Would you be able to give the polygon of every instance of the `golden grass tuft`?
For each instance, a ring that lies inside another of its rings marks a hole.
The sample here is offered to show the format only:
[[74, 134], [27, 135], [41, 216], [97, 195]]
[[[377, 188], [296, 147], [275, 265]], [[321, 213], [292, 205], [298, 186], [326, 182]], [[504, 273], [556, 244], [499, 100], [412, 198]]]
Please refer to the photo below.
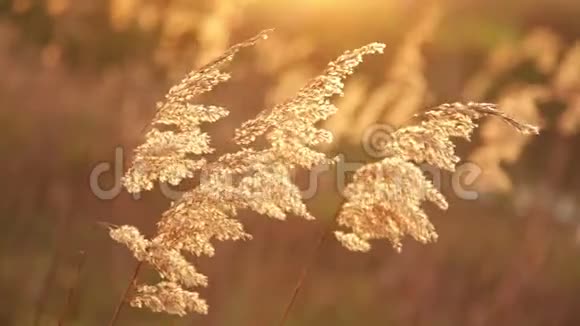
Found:
[[[234, 140], [240, 147], [239, 151], [225, 154], [209, 163], [203, 155], [213, 151], [207, 134], [201, 132], [200, 123], [210, 123], [226, 116], [228, 112], [225, 108], [194, 103], [197, 96], [210, 90], [216, 85], [229, 79], [229, 74], [221, 71], [240, 49], [253, 45], [268, 34], [264, 32], [231, 48], [211, 63], [189, 74], [179, 83], [170, 89], [164, 101], [157, 105], [157, 112], [143, 143], [135, 151], [133, 163], [122, 182], [129, 192], [137, 192], [152, 189], [155, 181], [176, 184], [198, 172], [202, 173], [201, 181], [175, 202], [162, 215], [155, 235], [148, 240], [134, 226], [123, 226], [111, 229], [110, 234], [114, 240], [127, 246], [137, 260], [150, 265], [158, 272], [161, 280], [155, 285], [138, 285], [133, 292], [132, 305], [170, 314], [184, 315], [191, 312], [206, 314], [209, 306], [194, 289], [208, 285], [208, 278], [199, 272], [183, 255], [212, 256], [215, 252], [213, 241], [252, 239], [236, 218], [238, 209], [248, 209], [276, 219], [284, 219], [290, 214], [313, 220], [302, 199], [300, 189], [291, 181], [291, 172], [298, 167], [309, 169], [321, 164], [333, 164], [335, 160], [316, 150], [317, 145], [332, 142], [332, 133], [316, 126], [338, 111], [330, 101], [332, 97], [343, 94], [344, 81], [363, 60], [365, 56], [384, 52], [384, 44], [374, 43], [346, 52], [328, 64], [327, 68], [289, 99], [245, 122], [236, 130]], [[356, 172], [353, 181], [346, 189], [346, 201], [338, 217], [338, 223], [352, 232], [336, 232], [338, 239], [350, 250], [366, 251], [370, 249], [369, 239], [386, 238], [399, 250], [403, 236], [410, 235], [420, 242], [430, 242], [437, 238], [434, 228], [420, 207], [423, 201], [432, 201], [442, 208], [448, 207], [444, 197], [423, 174], [416, 164], [424, 162], [452, 171], [458, 161], [451, 138], [468, 138], [476, 126], [475, 121], [485, 116], [497, 116], [521, 133], [537, 133], [535, 127], [517, 121], [501, 112], [492, 104], [480, 103], [458, 104], [443, 104], [423, 114], [420, 124], [404, 127], [394, 132], [385, 149], [388, 156], [379, 162], [368, 164]], [[253, 146], [259, 138], [265, 142], [266, 146]]]

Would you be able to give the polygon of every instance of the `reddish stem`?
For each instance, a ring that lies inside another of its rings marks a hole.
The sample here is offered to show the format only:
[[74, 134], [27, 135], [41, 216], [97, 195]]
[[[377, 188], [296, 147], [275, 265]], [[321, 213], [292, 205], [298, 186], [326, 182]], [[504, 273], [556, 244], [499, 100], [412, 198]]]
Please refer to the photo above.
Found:
[[298, 279], [289, 301], [284, 311], [284, 313], [280, 321], [279, 326], [284, 326], [287, 320], [295, 302], [298, 295], [303, 286], [305, 281], [319, 254], [323, 244], [328, 235], [330, 231], [330, 228], [326, 228], [321, 234], [319, 238], [316, 246], [314, 250], [310, 259], [307, 264], [303, 266], [299, 279]]
[[111, 320], [109, 324], [109, 326], [113, 326], [115, 325], [122, 310], [131, 292], [136, 283], [137, 278], [141, 269], [143, 265], [143, 262], [139, 262], [136, 266], [132, 277], [120, 301], [115, 309], [114, 313]]

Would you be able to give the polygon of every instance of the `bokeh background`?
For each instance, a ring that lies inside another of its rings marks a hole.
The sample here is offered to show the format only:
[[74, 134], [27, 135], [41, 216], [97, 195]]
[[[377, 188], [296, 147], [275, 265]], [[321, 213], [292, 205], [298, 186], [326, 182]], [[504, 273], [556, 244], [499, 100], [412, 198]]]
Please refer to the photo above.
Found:
[[[342, 51], [374, 41], [387, 43], [387, 54], [367, 60], [347, 85], [347, 96], [339, 101], [346, 114], [328, 124], [339, 135], [336, 145], [327, 150], [360, 162], [373, 160], [360, 149], [360, 130], [377, 119], [397, 125], [421, 108], [438, 103], [473, 99], [505, 103], [515, 115], [543, 124], [541, 136], [526, 140], [485, 127], [472, 143], [459, 143], [459, 153], [482, 164], [485, 180], [475, 186], [481, 196], [476, 200], [463, 200], [448, 191], [452, 204], [448, 212], [429, 211], [440, 234], [439, 242], [426, 246], [407, 241], [400, 255], [387, 244], [377, 244], [369, 255], [347, 252], [334, 240], [325, 241], [298, 297], [287, 325], [580, 325], [580, 143], [576, 128], [580, 114], [580, 59], [570, 59], [580, 37], [580, 2], [573, 0], [451, 1], [295, 0], [0, 0], [0, 325], [107, 325], [136, 264], [126, 249], [108, 239], [106, 224], [135, 224], [148, 233], [170, 201], [155, 190], [137, 200], [122, 192], [109, 201], [97, 198], [89, 186], [90, 171], [103, 162], [115, 163], [115, 148], [123, 148], [126, 161], [154, 110], [155, 104], [174, 81], [231, 45], [267, 28], [276, 28], [270, 39], [242, 53], [230, 68], [234, 77], [203, 100], [230, 107], [232, 116], [209, 127], [217, 148], [232, 150], [233, 128], [271, 104], [293, 94], [302, 84]], [[201, 271], [210, 277], [210, 287], [201, 291], [211, 304], [209, 316], [172, 317], [129, 308], [123, 309], [118, 325], [276, 325], [304, 266], [311, 258], [318, 238], [336, 212], [340, 199], [330, 173], [322, 178], [317, 196], [307, 203], [319, 220], [311, 223], [294, 217], [283, 223], [250, 214], [241, 216], [254, 239], [248, 242], [219, 244], [216, 257], [197, 261]], [[120, 176], [111, 171], [98, 180], [103, 188], [113, 187]], [[505, 144], [514, 147], [498, 154], [488, 154]], [[555, 90], [556, 98], [543, 96], [546, 89]], [[144, 271], [142, 279], [154, 277], [154, 272]], [[443, 188], [449, 188], [449, 177], [443, 177]]]

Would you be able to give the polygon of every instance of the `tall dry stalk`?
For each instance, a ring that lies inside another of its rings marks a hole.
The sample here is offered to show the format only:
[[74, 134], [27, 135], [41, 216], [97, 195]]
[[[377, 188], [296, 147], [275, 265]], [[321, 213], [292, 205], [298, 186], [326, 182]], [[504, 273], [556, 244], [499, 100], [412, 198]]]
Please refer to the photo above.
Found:
[[[386, 157], [381, 161], [369, 164], [356, 171], [352, 182], [345, 190], [346, 200], [336, 219], [339, 225], [348, 228], [352, 232], [335, 231], [335, 237], [350, 251], [368, 251], [371, 247], [369, 240], [378, 239], [387, 239], [398, 252], [402, 250], [401, 240], [408, 235], [423, 243], [435, 241], [438, 235], [421, 207], [422, 201], [431, 201], [442, 209], [447, 209], [448, 205], [444, 197], [424, 175], [418, 164], [426, 163], [445, 170], [454, 171], [459, 159], [454, 153], [452, 138], [461, 138], [469, 140], [478, 119], [488, 116], [498, 117], [509, 125], [523, 134], [535, 134], [539, 131], [534, 126], [521, 123], [497, 110], [496, 105], [484, 103], [453, 104], [442, 104], [421, 115], [422, 121], [414, 125], [403, 127], [393, 133], [389, 141], [382, 150]], [[297, 294], [303, 285], [307, 274], [314, 262], [312, 260], [304, 267], [279, 325], [283, 326], [296, 299]], [[325, 233], [320, 238], [313, 255], [317, 256], [325, 236]]]
[[[136, 148], [132, 164], [122, 181], [127, 191], [136, 192], [153, 189], [155, 182], [166, 182], [175, 185], [200, 173], [201, 180], [163, 213], [153, 237], [145, 238], [136, 227], [126, 225], [110, 229], [110, 235], [114, 240], [127, 246], [139, 262], [152, 266], [162, 279], [158, 284], [130, 286], [123, 299], [132, 294], [131, 306], [146, 307], [153, 311], [181, 315], [193, 312], [204, 314], [208, 313], [208, 305], [193, 288], [208, 285], [208, 279], [185, 258], [184, 252], [195, 256], [214, 256], [215, 250], [212, 241], [252, 239], [236, 218], [238, 209], [249, 209], [263, 215], [282, 220], [290, 214], [309, 219], [314, 218], [307, 210], [298, 187], [291, 180], [291, 173], [297, 167], [309, 169], [322, 164], [333, 164], [336, 160], [317, 150], [316, 145], [332, 142], [332, 133], [315, 126], [337, 112], [337, 108], [329, 101], [332, 97], [343, 94], [343, 82], [363, 60], [366, 55], [382, 53], [384, 44], [373, 43], [345, 53], [330, 63], [324, 71], [305, 85], [296, 95], [244, 122], [235, 132], [234, 140], [240, 147], [239, 151], [225, 154], [210, 162], [204, 155], [215, 151], [210, 145], [209, 135], [201, 131], [201, 123], [211, 123], [228, 115], [226, 108], [195, 103], [196, 98], [231, 77], [221, 70], [243, 48], [253, 45], [268, 34], [264, 33], [232, 47], [216, 60], [198, 70], [191, 72], [179, 83], [171, 88], [163, 101], [158, 104], [156, 114], [145, 136], [145, 142]], [[426, 163], [452, 171], [458, 161], [451, 138], [469, 138], [478, 119], [488, 116], [498, 117], [521, 133], [528, 134], [537, 133], [537, 127], [519, 122], [499, 111], [495, 105], [486, 103], [443, 104], [421, 115], [419, 123], [396, 130], [381, 150], [387, 156], [381, 161], [366, 165], [356, 172], [352, 183], [346, 187], [345, 200], [336, 220], [343, 229], [333, 234], [350, 251], [369, 251], [371, 240], [386, 239], [399, 251], [402, 238], [408, 235], [423, 243], [434, 241], [438, 237], [420, 204], [429, 200], [444, 209], [448, 206], [444, 197], [424, 175], [417, 164]], [[282, 320], [286, 319], [307, 274], [308, 266], [301, 276]], [[111, 324], [117, 320], [119, 307]]]
[[290, 298], [284, 309], [281, 319], [278, 326], [283, 326], [287, 321], [301, 289], [303, 288], [304, 284], [320, 253], [323, 245], [331, 233], [331, 228], [330, 228], [333, 224], [329, 223], [328, 227], [323, 230], [319, 237], [315, 246], [309, 259], [306, 263], [302, 268], [298, 279], [294, 287]]
[[144, 263], [141, 261], [139, 261], [136, 266], [129, 281], [129, 283], [123, 293], [119, 302], [115, 307], [113, 314], [109, 323], [109, 326], [115, 326], [119, 318], [121, 312], [123, 308], [127, 302], [132, 290], [135, 288], [139, 274], [140, 273]]

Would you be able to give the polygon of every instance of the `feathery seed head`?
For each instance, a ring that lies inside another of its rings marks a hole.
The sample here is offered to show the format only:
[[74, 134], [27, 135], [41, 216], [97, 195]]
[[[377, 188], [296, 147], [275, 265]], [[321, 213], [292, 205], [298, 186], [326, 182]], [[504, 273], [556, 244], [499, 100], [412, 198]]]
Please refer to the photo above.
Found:
[[[224, 66], [232, 61], [235, 55], [242, 49], [253, 45], [260, 40], [266, 38], [270, 31], [265, 31], [252, 38], [232, 47], [214, 61], [199, 69], [191, 72], [176, 85], [172, 87], [166, 95], [164, 101], [157, 104], [157, 111], [150, 125], [150, 129], [145, 136], [146, 141], [135, 149], [132, 165], [123, 179], [123, 183], [128, 191], [133, 193], [152, 189], [155, 181], [165, 182], [176, 185], [184, 179], [192, 177], [194, 171], [201, 169], [207, 162], [202, 158], [193, 157], [213, 152], [209, 136], [200, 130], [200, 123], [205, 122], [214, 122], [228, 115], [228, 111], [224, 108], [208, 105], [194, 104], [193, 100], [200, 95], [210, 91], [217, 85], [228, 80], [231, 76], [221, 70]], [[160, 126], [171, 127], [176, 130], [163, 130]]]
[[[136, 307], [147, 307], [153, 311], [181, 315], [191, 312], [207, 314], [208, 304], [190, 289], [208, 284], [208, 280], [185, 258], [185, 254], [213, 256], [215, 252], [213, 241], [252, 239], [236, 216], [239, 209], [249, 209], [272, 218], [283, 220], [290, 214], [313, 220], [302, 199], [300, 190], [291, 177], [295, 167], [311, 168], [318, 164], [335, 162], [314, 147], [332, 141], [332, 133], [316, 127], [316, 123], [326, 119], [338, 110], [329, 100], [335, 95], [342, 95], [343, 81], [363, 61], [363, 56], [383, 52], [384, 45], [376, 42], [345, 53], [329, 64], [323, 74], [313, 79], [293, 97], [247, 121], [236, 131], [234, 141], [243, 148], [235, 152], [225, 154], [209, 163], [202, 156], [213, 151], [208, 136], [199, 129], [202, 122], [213, 122], [227, 115], [228, 111], [224, 108], [191, 103], [193, 99], [230, 77], [220, 70], [242, 48], [252, 45], [267, 34], [261, 34], [232, 48], [214, 62], [190, 74], [170, 90], [164, 102], [159, 104], [144, 143], [136, 149], [132, 165], [124, 179], [124, 185], [131, 192], [152, 189], [154, 180], [176, 184], [201, 169], [201, 182], [186, 193], [162, 214], [154, 236], [147, 240], [135, 227], [123, 226], [110, 231], [111, 237], [129, 248], [137, 260], [152, 265], [162, 280], [155, 285], [138, 285], [131, 304]], [[421, 123], [396, 130], [385, 146], [386, 159], [366, 165], [357, 171], [345, 192], [346, 200], [337, 218], [339, 224], [351, 232], [336, 232], [336, 237], [350, 250], [369, 251], [371, 239], [388, 239], [398, 251], [404, 236], [409, 235], [423, 244], [438, 238], [434, 228], [420, 205], [426, 200], [443, 209], [447, 208], [446, 200], [416, 164], [424, 162], [452, 171], [459, 159], [454, 152], [453, 136], [468, 139], [476, 125], [474, 121], [486, 115], [497, 116], [522, 133], [536, 133], [538, 128], [521, 123], [498, 111], [494, 105], [485, 103], [443, 104], [423, 114]], [[263, 149], [250, 148], [258, 137], [264, 137], [268, 145]]]
[[331, 141], [332, 135], [326, 130], [317, 129], [314, 125], [337, 111], [329, 101], [330, 97], [342, 94], [343, 81], [362, 60], [363, 55], [382, 52], [384, 45], [375, 43], [347, 52], [331, 63], [321, 76], [314, 79], [293, 98], [243, 124], [236, 134], [236, 141], [241, 145], [250, 145], [258, 137], [264, 135], [271, 146], [261, 150], [242, 148], [237, 152], [225, 154], [212, 162], [207, 162], [202, 156], [213, 151], [209, 143], [209, 136], [201, 131], [200, 123], [213, 122], [229, 114], [225, 108], [191, 103], [196, 97], [229, 78], [229, 74], [221, 72], [222, 66], [232, 60], [234, 54], [242, 48], [253, 44], [266, 34], [262, 33], [256, 37], [233, 47], [218, 59], [201, 69], [190, 73], [177, 85], [171, 88], [163, 103], [159, 104], [144, 143], [136, 149], [132, 165], [124, 179], [125, 186], [131, 192], [152, 189], [154, 180], [177, 184], [198, 170], [202, 170], [202, 179], [199, 185], [188, 191], [161, 216], [155, 236], [149, 240], [142, 236], [135, 227], [125, 226], [111, 230], [111, 237], [129, 248], [138, 260], [147, 263], [156, 269], [163, 281], [154, 286], [144, 285], [139, 287], [132, 302], [134, 306], [181, 315], [191, 311], [206, 313], [207, 306], [197, 293], [186, 289], [207, 285], [207, 278], [197, 272], [181, 253], [212, 256], [216, 251], [211, 241], [244, 240], [252, 238], [235, 217], [238, 209], [248, 209], [276, 219], [285, 219], [288, 213], [309, 219], [313, 219], [302, 200], [300, 189], [292, 181], [292, 172], [295, 166], [311, 167], [318, 164], [332, 162], [326, 155], [313, 149], [317, 144]]
[[339, 231], [335, 233], [336, 237], [346, 248], [356, 251], [370, 251], [370, 239], [388, 239], [396, 250], [401, 250], [403, 239], [407, 234], [423, 244], [437, 240], [437, 233], [420, 205], [426, 201], [432, 202], [442, 209], [447, 209], [448, 205], [444, 197], [416, 164], [425, 162], [436, 167], [452, 171], [459, 160], [454, 151], [455, 147], [451, 138], [462, 138], [468, 140], [476, 125], [475, 121], [485, 116], [496, 116], [520, 132], [533, 134], [538, 132], [537, 127], [517, 121], [498, 110], [495, 105], [487, 103], [455, 103], [441, 105], [421, 115], [423, 120], [415, 125], [400, 128], [392, 134], [384, 152], [387, 157], [379, 162], [368, 164], [356, 171], [352, 183], [347, 186], [344, 193], [346, 200], [338, 216], [339, 225], [351, 229], [351, 234]]

